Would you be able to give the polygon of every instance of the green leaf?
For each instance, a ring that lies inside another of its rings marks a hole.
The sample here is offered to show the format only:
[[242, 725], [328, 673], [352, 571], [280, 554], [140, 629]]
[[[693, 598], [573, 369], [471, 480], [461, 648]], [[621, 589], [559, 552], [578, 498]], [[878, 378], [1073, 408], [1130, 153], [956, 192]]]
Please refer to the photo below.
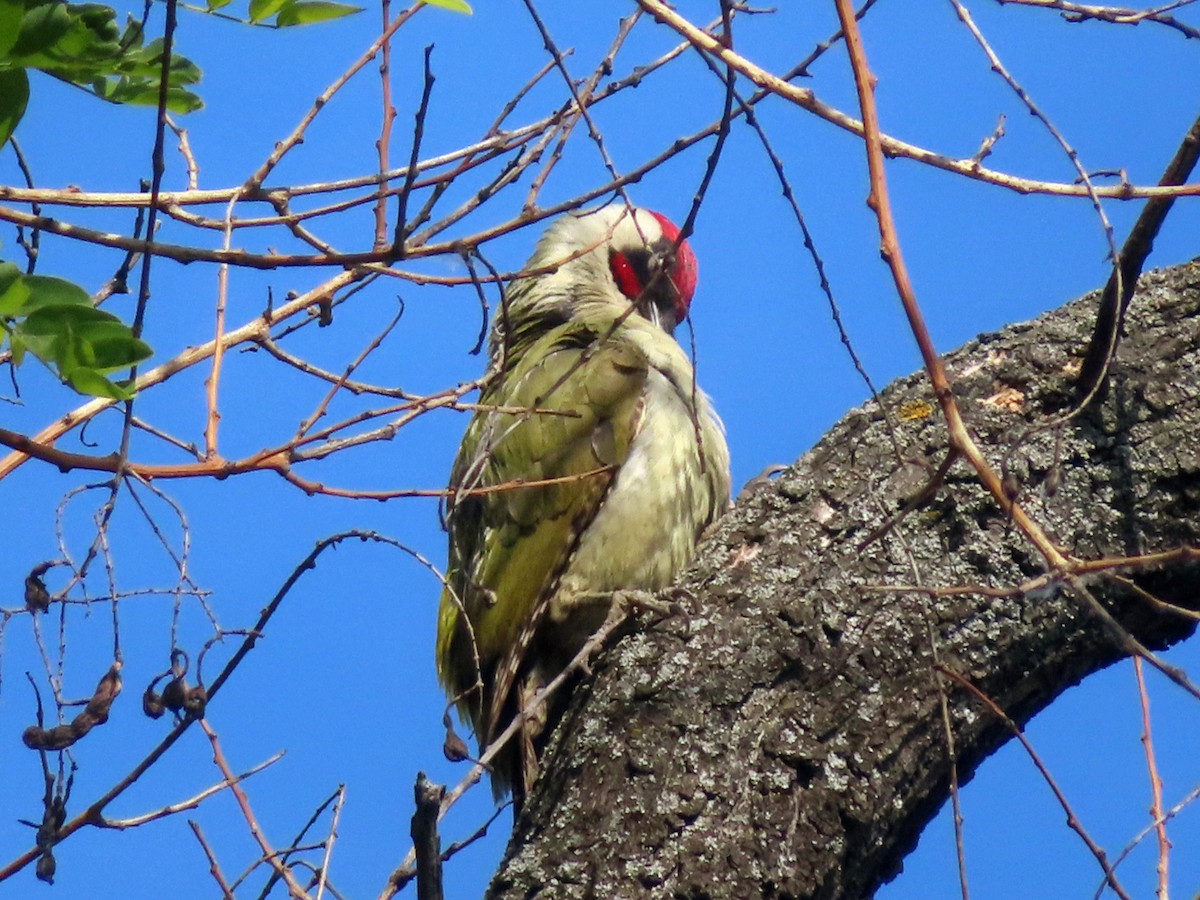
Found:
[[0, 316], [13, 316], [23, 307], [27, 300], [30, 292], [18, 267], [14, 263], [4, 262], [0, 264]]
[[24, 3], [19, 0], [0, 0], [0, 61], [5, 58], [17, 41], [25, 13]]
[[143, 43], [144, 37], [144, 26], [139, 20], [129, 17], [126, 22], [125, 29], [120, 39], [119, 43], [122, 48], [128, 49], [137, 48]]
[[64, 333], [66, 329], [88, 328], [100, 323], [121, 323], [119, 318], [107, 312], [93, 307], [63, 304], [41, 306], [33, 310], [25, 317], [22, 328], [27, 334], [44, 335]]
[[424, 0], [428, 5], [435, 6], [468, 15], [472, 15], [473, 11], [470, 5], [464, 0]]
[[26, 57], [40, 52], [62, 38], [71, 27], [71, 20], [66, 4], [56, 3], [48, 3], [28, 9], [23, 18], [18, 36], [9, 51], [9, 56], [15, 61], [19, 62], [21, 57]]
[[[24, 16], [19, 34], [3, 68], [37, 68], [55, 77], [91, 90], [103, 99], [119, 103], [157, 104], [163, 58], [163, 46], [160, 39], [143, 46], [142, 28], [134, 23], [119, 30], [113, 8], [99, 4], [70, 4], [40, 0], [25, 0], [34, 5]], [[192, 61], [173, 53], [168, 80], [168, 104], [172, 111], [186, 112], [201, 108], [201, 99], [185, 87], [199, 82], [200, 70]]]
[[207, 0], [207, 8], [211, 11], [216, 11], [228, 5], [233, 1], [231, 0]]
[[24, 359], [26, 351], [26, 347], [24, 342], [17, 334], [11, 334], [9, 338], [12, 365], [15, 367], [20, 366]]
[[250, 0], [249, 9], [250, 20], [255, 23], [260, 22], [274, 15], [278, 12], [287, 4], [288, 0]]
[[15, 344], [19, 339], [23, 348], [45, 363], [59, 367], [60, 357], [65, 353], [59, 346], [63, 339], [62, 335], [54, 334], [26, 334], [23, 329], [23, 322], [13, 328], [11, 339]]
[[[99, 98], [120, 104], [156, 106], [158, 102], [159, 88], [157, 79], [123, 77], [117, 80], [97, 79], [88, 86]], [[170, 111], [184, 113], [196, 111], [204, 105], [198, 96], [182, 88], [169, 87], [167, 93], [167, 106]]]
[[128, 400], [133, 398], [136, 392], [130, 386], [128, 382], [114, 382], [92, 369], [84, 367], [77, 367], [65, 376], [68, 383], [80, 393], [118, 400]]
[[127, 325], [119, 321], [109, 323], [96, 323], [75, 333], [74, 338], [87, 350], [78, 354], [90, 366], [103, 374], [127, 368], [150, 357], [153, 351], [147, 344], [134, 337]]
[[[0, 69], [0, 147], [6, 143], [24, 114], [29, 98], [29, 87], [27, 73], [22, 69]], [[4, 26], [0, 24], [0, 34]]]
[[[138, 56], [129, 58], [143, 66], [141, 74], [157, 77], [160, 73], [164, 48], [162, 39], [156, 38], [143, 48]], [[184, 57], [172, 55], [169, 84], [178, 85], [195, 84], [200, 80], [201, 71], [197, 65]], [[137, 70], [122, 65], [119, 70], [136, 75]]]
[[81, 393], [116, 399], [128, 399], [132, 393], [127, 383], [114, 383], [105, 375], [147, 359], [152, 353], [151, 348], [133, 335], [132, 330], [116, 316], [90, 306], [69, 304], [41, 305], [12, 327], [10, 337], [16, 363], [18, 350], [26, 350], [57, 370], [60, 378]]
[[79, 286], [64, 279], [49, 276], [28, 275], [20, 277], [29, 293], [20, 312], [28, 313], [43, 307], [69, 306], [86, 308], [90, 312], [100, 313], [90, 306], [90, 298], [87, 292]]
[[276, 24], [281, 27], [311, 24], [341, 18], [363, 11], [363, 7], [327, 0], [294, 0], [285, 5], [276, 18]]

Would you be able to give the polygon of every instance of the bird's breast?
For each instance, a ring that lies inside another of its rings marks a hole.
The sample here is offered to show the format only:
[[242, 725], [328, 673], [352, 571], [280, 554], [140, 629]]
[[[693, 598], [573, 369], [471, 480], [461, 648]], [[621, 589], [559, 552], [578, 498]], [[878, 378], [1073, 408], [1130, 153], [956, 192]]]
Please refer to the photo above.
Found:
[[668, 586], [694, 554], [699, 534], [723, 507], [727, 498], [716, 496], [724, 482], [701, 466], [702, 450], [711, 465], [728, 467], [723, 433], [703, 396], [698, 394], [698, 417], [693, 416], [691, 402], [659, 369], [649, 369], [638, 426], [629, 451], [596, 515], [583, 532], [562, 576], [548, 612], [551, 626], [564, 630], [556, 642], [581, 643], [602, 623], [608, 603], [597, 604], [591, 595], [623, 589], [659, 590]]

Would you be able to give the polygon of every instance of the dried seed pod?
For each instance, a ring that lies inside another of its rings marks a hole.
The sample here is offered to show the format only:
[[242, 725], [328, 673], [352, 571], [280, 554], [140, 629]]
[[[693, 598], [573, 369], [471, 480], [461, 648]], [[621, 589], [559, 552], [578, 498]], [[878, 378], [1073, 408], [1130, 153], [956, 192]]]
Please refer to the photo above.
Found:
[[469, 749], [465, 741], [452, 730], [447, 732], [443, 745], [443, 752], [446, 758], [451, 762], [460, 762], [471, 758]]
[[52, 852], [48, 850], [41, 855], [36, 864], [35, 870], [36, 876], [39, 880], [49, 884], [53, 884], [56, 868], [56, 861]]
[[32, 572], [25, 578], [25, 589], [24, 598], [26, 608], [32, 612], [47, 612], [50, 605], [50, 596], [46, 587], [39, 575]]
[[184, 705], [184, 710], [188, 715], [198, 719], [203, 718], [205, 711], [208, 697], [206, 689], [200, 684], [189, 689], [186, 693]]
[[179, 712], [183, 710], [186, 703], [187, 685], [183, 679], [177, 677], [168, 682], [162, 694], [162, 701], [165, 707], [174, 712]]
[[94, 724], [102, 724], [107, 721], [110, 709], [113, 703], [122, 690], [123, 682], [120, 672], [123, 665], [122, 661], [116, 660], [108, 671], [101, 679], [92, 697], [87, 704], [85, 712], [95, 719]]
[[77, 735], [73, 724], [69, 725], [65, 724], [48, 729], [37, 726], [31, 726], [25, 729], [22, 735], [23, 742], [29, 749], [54, 751], [65, 749], [74, 744], [82, 734]]
[[142, 701], [142, 708], [145, 715], [153, 719], [158, 719], [165, 713], [166, 707], [161, 696], [154, 689], [154, 683], [148, 686], [143, 694]]
[[95, 726], [107, 722], [112, 704], [121, 691], [122, 681], [120, 674], [122, 663], [118, 659], [100, 680], [94, 693], [83, 710], [69, 724], [57, 725], [47, 730], [39, 725], [27, 727], [22, 734], [22, 740], [29, 749], [56, 751], [68, 748], [82, 738]]

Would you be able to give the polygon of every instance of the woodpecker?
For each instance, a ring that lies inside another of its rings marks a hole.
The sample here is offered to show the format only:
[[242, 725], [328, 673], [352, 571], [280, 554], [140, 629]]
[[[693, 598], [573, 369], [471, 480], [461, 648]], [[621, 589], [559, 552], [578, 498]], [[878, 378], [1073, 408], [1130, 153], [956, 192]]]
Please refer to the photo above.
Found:
[[615, 205], [564, 216], [549, 226], [498, 311], [491, 331], [489, 375], [453, 466], [446, 518], [450, 540], [447, 578], [440, 602], [436, 651], [439, 680], [474, 729], [481, 751], [520, 714], [527, 716], [518, 734], [494, 760], [491, 783], [498, 799], [511, 790], [520, 804], [537, 774], [539, 754], [563, 706], [534, 708], [532, 698], [566, 667], [608, 615], [614, 591], [665, 589], [693, 556], [700, 533], [729, 505], [729, 458], [723, 427], [672, 332], [688, 313], [697, 282], [697, 258], [669, 219], [656, 212]]

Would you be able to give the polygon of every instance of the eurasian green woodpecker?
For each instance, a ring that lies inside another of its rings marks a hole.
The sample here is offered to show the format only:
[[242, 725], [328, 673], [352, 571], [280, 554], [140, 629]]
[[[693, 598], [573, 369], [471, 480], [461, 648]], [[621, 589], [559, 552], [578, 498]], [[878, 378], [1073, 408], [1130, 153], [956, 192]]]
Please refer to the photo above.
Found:
[[491, 331], [489, 377], [454, 464], [448, 508], [449, 564], [438, 619], [437, 667], [442, 684], [473, 726], [481, 751], [523, 711], [527, 717], [518, 734], [494, 760], [492, 779], [497, 798], [511, 789], [522, 799], [537, 773], [537, 757], [560, 710], [531, 709], [535, 694], [564, 669], [605, 619], [615, 590], [661, 591], [692, 558], [701, 532], [729, 505], [729, 457], [723, 429], [706, 396], [696, 388], [690, 363], [672, 334], [687, 315], [698, 277], [695, 255], [668, 218], [653, 212], [616, 205], [561, 217], [544, 234], [520, 277], [511, 284]]

